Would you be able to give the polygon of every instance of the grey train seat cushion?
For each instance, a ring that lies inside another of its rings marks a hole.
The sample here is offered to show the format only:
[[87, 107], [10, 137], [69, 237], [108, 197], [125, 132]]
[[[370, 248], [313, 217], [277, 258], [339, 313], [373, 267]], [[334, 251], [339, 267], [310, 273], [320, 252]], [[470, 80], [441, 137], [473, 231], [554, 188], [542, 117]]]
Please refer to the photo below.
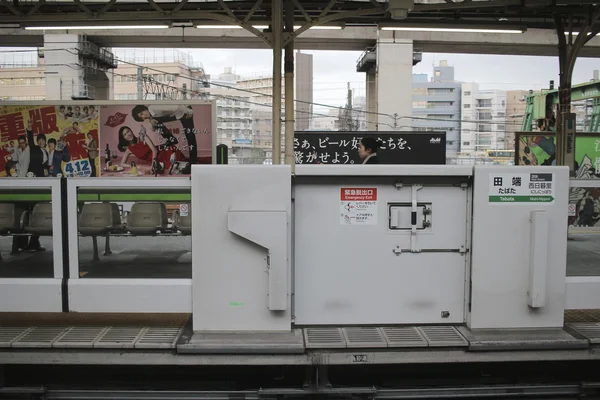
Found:
[[82, 211], [79, 217], [79, 232], [83, 235], [95, 235], [108, 233], [121, 230], [122, 226], [121, 219], [121, 214], [117, 203], [88, 203], [83, 206]]
[[36, 203], [32, 211], [28, 226], [26, 224], [25, 230], [30, 233], [43, 236], [51, 236], [53, 231], [52, 222], [52, 203]]
[[10, 203], [0, 203], [0, 234], [15, 233], [21, 232], [21, 228], [20, 223], [21, 216], [26, 209], [18, 204]]
[[163, 231], [167, 229], [168, 221], [167, 212], [165, 204], [161, 202], [137, 202], [132, 206], [131, 210], [127, 216], [127, 230], [131, 233], [137, 235], [152, 235], [157, 233], [157, 231]]

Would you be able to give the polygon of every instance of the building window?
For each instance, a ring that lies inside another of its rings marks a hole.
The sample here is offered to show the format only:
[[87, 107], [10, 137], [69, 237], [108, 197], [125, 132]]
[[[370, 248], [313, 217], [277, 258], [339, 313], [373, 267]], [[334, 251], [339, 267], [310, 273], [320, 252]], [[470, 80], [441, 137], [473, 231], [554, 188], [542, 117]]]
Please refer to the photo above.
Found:
[[467, 109], [468, 109], [472, 106], [469, 104], [464, 104], [464, 108]]
[[481, 100], [477, 100], [477, 107], [492, 107], [492, 100], [490, 99], [485, 99]]
[[428, 95], [433, 96], [440, 96], [452, 94], [454, 90], [453, 88], [430, 88], [427, 93]]
[[505, 113], [503, 112], [498, 112], [497, 115], [499, 117], [505, 117]]
[[427, 104], [427, 108], [447, 107], [453, 105], [453, 102], [447, 101], [449, 102], [443, 102], [431, 101], [426, 103]]
[[505, 125], [498, 125], [497, 127], [497, 131], [498, 130], [502, 131], [505, 130]]
[[470, 142], [463, 142], [463, 146], [470, 146]]
[[465, 96], [470, 96], [471, 94], [471, 92], [470, 91], [466, 91], [462, 94]]

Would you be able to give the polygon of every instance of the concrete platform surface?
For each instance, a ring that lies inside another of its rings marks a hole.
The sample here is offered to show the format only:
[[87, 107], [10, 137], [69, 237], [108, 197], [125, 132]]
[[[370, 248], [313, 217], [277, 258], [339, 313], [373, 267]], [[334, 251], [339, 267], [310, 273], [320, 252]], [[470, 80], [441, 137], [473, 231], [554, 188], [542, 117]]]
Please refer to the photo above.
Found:
[[468, 351], [502, 351], [525, 350], [548, 350], [571, 349], [584, 349], [589, 347], [589, 342], [584, 339], [574, 337], [562, 329], [553, 329], [549, 330], [543, 329], [521, 330], [478, 330], [472, 331], [464, 327], [458, 327], [459, 330], [469, 343]]
[[302, 330], [295, 329], [290, 332], [283, 332], [279, 333], [271, 332], [246, 332], [242, 333], [232, 332], [198, 332], [194, 333], [187, 343], [182, 343], [177, 346], [178, 353], [183, 354], [303, 354], [305, 349]]

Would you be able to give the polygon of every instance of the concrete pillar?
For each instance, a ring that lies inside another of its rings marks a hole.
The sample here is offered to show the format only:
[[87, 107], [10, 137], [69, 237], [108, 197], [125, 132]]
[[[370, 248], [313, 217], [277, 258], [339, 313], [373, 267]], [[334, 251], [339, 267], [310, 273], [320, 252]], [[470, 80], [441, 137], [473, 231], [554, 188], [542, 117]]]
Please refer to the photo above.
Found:
[[[411, 40], [380, 37], [377, 43], [376, 53], [377, 57], [376, 70], [377, 112], [384, 115], [379, 115], [377, 119], [378, 123], [378, 130], [410, 130], [412, 125], [412, 81], [413, 59], [413, 44]], [[381, 32], [382, 35], [395, 33], [395, 32]], [[395, 113], [398, 117], [396, 120], [392, 117]]]
[[377, 73], [375, 67], [366, 72], [366, 112], [367, 110], [366, 119], [366, 129], [369, 131], [374, 131], [378, 130], [377, 101]]
[[85, 36], [74, 34], [44, 34], [44, 53], [46, 69], [46, 100], [67, 100], [83, 98], [87, 95], [93, 100], [108, 100], [113, 98], [113, 75], [110, 70], [106, 71], [106, 66], [102, 58], [89, 55], [97, 51], [98, 47], [87, 41], [89, 45], [84, 48], [88, 49], [88, 56], [84, 57], [82, 51], [86, 42]]
[[273, 165], [277, 165], [281, 164], [281, 103], [282, 97], [281, 78], [282, 56], [283, 11], [282, 0], [276, 0], [271, 3], [272, 7], [272, 21], [273, 43], [273, 97], [272, 120], [273, 125], [272, 130], [273, 150], [272, 159]]
[[71, 91], [74, 85], [78, 85], [83, 81], [84, 71], [80, 66], [78, 51], [78, 45], [80, 41], [80, 35], [72, 34], [44, 34], [44, 54], [46, 69], [45, 89], [46, 91], [46, 100], [71, 100]]
[[95, 70], [86, 70], [86, 73], [84, 75], [84, 84], [89, 85], [94, 88], [94, 100], [108, 100], [113, 99], [113, 74], [108, 72]]

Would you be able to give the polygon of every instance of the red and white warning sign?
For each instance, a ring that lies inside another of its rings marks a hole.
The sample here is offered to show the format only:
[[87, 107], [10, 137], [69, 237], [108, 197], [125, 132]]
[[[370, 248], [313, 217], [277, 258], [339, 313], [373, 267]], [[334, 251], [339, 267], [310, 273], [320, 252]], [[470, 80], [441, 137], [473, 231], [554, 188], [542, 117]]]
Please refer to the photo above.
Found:
[[189, 216], [188, 215], [189, 209], [189, 205], [187, 204], [180, 204], [179, 211], [180, 216], [185, 217]]
[[340, 224], [345, 225], [377, 225], [377, 188], [341, 188], [340, 195]]
[[577, 215], [576, 210], [577, 205], [574, 203], [570, 203], [568, 206], [568, 216], [575, 216]]

